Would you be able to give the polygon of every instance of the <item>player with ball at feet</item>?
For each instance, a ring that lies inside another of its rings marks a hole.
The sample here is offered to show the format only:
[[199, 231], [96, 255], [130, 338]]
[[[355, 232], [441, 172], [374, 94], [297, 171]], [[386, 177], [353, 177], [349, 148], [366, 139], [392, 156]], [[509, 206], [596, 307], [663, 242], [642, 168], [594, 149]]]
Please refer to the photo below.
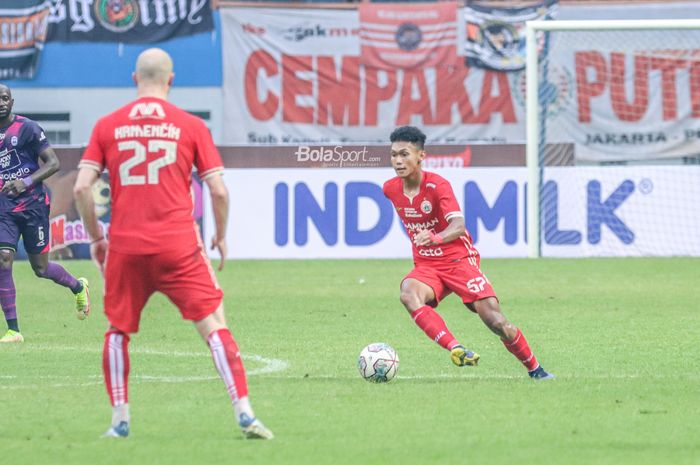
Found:
[[383, 187], [384, 194], [392, 203], [400, 217], [413, 244], [414, 267], [401, 282], [400, 300], [418, 326], [432, 339], [450, 352], [453, 363], [458, 366], [476, 366], [481, 356], [462, 345], [453, 335], [435, 309], [441, 300], [454, 291], [471, 311], [477, 313], [489, 329], [500, 337], [505, 347], [526, 367], [531, 378], [540, 380], [555, 378], [540, 366], [521, 330], [508, 321], [501, 310], [493, 288], [479, 267], [480, 257], [465, 226], [464, 218], [449, 182], [437, 174], [423, 171], [425, 134], [416, 127], [406, 126], [395, 129], [391, 135], [391, 162], [397, 176], [387, 181]]

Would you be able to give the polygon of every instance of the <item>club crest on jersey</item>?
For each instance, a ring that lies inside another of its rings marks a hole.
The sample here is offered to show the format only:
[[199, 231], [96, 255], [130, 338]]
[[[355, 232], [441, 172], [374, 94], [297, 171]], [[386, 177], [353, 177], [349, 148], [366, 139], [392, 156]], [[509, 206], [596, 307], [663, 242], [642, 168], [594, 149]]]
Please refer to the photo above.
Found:
[[429, 214], [432, 210], [432, 204], [426, 199], [425, 201], [424, 199], [420, 206], [421, 210], [422, 211], [426, 214]]
[[134, 105], [130, 111], [128, 117], [133, 120], [144, 119], [148, 118], [161, 119], [165, 119], [165, 113], [161, 104], [157, 102], [141, 102]]
[[12, 136], [11, 140], [11, 144], [14, 146], [16, 146], [18, 143], [18, 138], [16, 136]]

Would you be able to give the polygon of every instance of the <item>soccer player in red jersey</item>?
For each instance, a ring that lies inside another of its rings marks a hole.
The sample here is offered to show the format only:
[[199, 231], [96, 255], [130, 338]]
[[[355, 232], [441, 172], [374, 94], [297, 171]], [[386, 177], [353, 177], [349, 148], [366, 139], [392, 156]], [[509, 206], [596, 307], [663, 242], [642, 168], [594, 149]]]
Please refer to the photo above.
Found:
[[522, 332], [505, 318], [502, 312], [492, 286], [480, 269], [480, 257], [464, 224], [464, 218], [450, 184], [439, 175], [421, 170], [425, 155], [424, 147], [426, 136], [417, 127], [405, 126], [396, 129], [390, 136], [392, 165], [397, 175], [383, 185], [384, 194], [391, 201], [400, 217], [413, 244], [414, 268], [402, 280], [400, 299], [417, 325], [432, 339], [450, 352], [453, 363], [459, 366], [476, 366], [480, 358], [478, 354], [465, 348], [452, 334], [442, 318], [435, 310], [440, 301], [451, 293], [457, 294], [471, 311], [476, 312], [489, 329], [500, 337], [507, 350], [523, 363], [532, 379], [553, 379], [553, 375], [545, 371], [539, 364]]
[[[129, 433], [128, 379], [130, 366], [128, 347], [130, 336], [138, 331], [141, 312], [149, 297], [156, 291], [162, 292], [177, 306], [184, 319], [191, 320], [211, 351], [216, 368], [225, 384], [233, 404], [236, 419], [244, 435], [249, 438], [271, 439], [274, 435], [255, 417], [249, 401], [246, 375], [238, 347], [226, 324], [223, 305], [223, 295], [205, 252], [192, 214], [191, 179], [193, 166], [209, 188], [217, 230], [210, 246], [221, 254], [219, 270], [223, 269], [227, 250], [225, 237], [228, 213], [228, 192], [222, 179], [223, 163], [204, 122], [166, 101], [174, 76], [171, 57], [161, 49], [151, 48], [139, 54], [133, 75], [138, 98], [98, 121], [80, 163], [74, 191], [77, 206], [92, 241], [91, 256], [105, 276], [104, 310], [110, 325], [105, 335], [103, 355], [103, 368], [106, 386], [113, 409], [111, 424], [104, 437], [126, 437]], [[98, 223], [90, 190], [103, 170], [108, 170], [112, 196], [112, 214], [108, 241]]]

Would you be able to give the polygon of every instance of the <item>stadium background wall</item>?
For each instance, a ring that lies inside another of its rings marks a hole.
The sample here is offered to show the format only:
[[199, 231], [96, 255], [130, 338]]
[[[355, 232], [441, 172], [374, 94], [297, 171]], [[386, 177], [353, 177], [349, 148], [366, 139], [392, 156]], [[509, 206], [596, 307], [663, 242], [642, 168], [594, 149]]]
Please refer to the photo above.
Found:
[[[15, 109], [20, 114], [44, 115], [46, 119], [39, 121], [49, 131], [62, 132], [64, 139], [53, 143], [85, 144], [96, 119], [129, 100], [134, 95], [131, 78], [134, 60], [140, 51], [149, 46], [156, 45], [165, 49], [173, 56], [176, 66], [175, 86], [171, 95], [172, 101], [186, 109], [205, 116], [215, 142], [222, 143], [225, 133], [223, 113], [221, 20], [219, 12], [214, 12], [215, 31], [172, 40], [164, 43], [141, 45], [98, 43], [47, 43], [41, 57], [37, 77], [31, 81], [17, 80], [6, 81], [12, 88], [16, 102]], [[664, 2], [629, 5], [607, 2], [603, 4], [561, 4], [557, 19], [616, 19], [679, 18], [700, 17], [700, 4], [693, 2]], [[51, 116], [59, 114], [67, 116], [60, 119]]]

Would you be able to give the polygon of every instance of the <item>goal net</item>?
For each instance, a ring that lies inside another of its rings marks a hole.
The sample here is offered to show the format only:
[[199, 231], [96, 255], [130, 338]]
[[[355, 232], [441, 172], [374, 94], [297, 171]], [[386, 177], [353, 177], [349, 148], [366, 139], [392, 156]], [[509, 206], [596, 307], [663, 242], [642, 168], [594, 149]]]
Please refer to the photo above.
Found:
[[[526, 72], [528, 195], [527, 222], [529, 255], [556, 257], [596, 256], [700, 256], [700, 20], [630, 20], [626, 21], [531, 21], [527, 27], [527, 65]], [[552, 145], [573, 147], [569, 156], [553, 154], [543, 149]]]

